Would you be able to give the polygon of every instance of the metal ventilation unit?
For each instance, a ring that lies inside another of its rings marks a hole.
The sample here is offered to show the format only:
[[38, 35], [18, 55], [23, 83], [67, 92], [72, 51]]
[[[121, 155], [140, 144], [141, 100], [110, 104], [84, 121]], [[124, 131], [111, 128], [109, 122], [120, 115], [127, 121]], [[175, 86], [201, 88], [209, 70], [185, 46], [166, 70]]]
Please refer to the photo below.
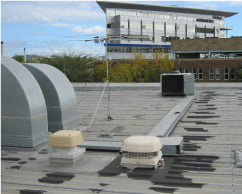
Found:
[[172, 73], [163, 74], [162, 73], [160, 78], [161, 84], [161, 95], [164, 96], [179, 96], [194, 95], [194, 75], [191, 73], [186, 73], [174, 72], [170, 72]]
[[153, 136], [130, 136], [125, 139], [121, 147], [122, 157], [120, 164], [123, 167], [125, 167], [129, 169], [140, 168], [156, 168], [160, 166], [164, 165], [164, 163], [161, 150], [162, 146], [161, 140], [157, 137]]
[[48, 119], [48, 126], [49, 132], [55, 132], [59, 130], [79, 129], [80, 125], [80, 118], [77, 112], [77, 101], [75, 93], [72, 85], [66, 76], [60, 71], [56, 68], [50, 65], [44, 64], [28, 63], [23, 65], [31, 72], [36, 79], [40, 86], [44, 95], [47, 107]]
[[1, 104], [2, 108], [1, 115], [1, 120], [2, 124], [1, 129], [1, 142], [2, 146], [21, 147], [31, 147], [31, 148], [48, 141], [48, 132], [47, 113], [46, 106], [43, 94], [40, 87], [38, 83], [30, 72], [20, 63], [10, 58], [2, 56], [1, 63], [1, 82]]
[[75, 165], [78, 160], [83, 156], [85, 152], [85, 148], [81, 148], [76, 146], [83, 142], [83, 137], [81, 132], [80, 131], [72, 130], [61, 130], [59, 131], [51, 134], [49, 140], [48, 144], [49, 148], [48, 150], [49, 160], [49, 164], [60, 165]]

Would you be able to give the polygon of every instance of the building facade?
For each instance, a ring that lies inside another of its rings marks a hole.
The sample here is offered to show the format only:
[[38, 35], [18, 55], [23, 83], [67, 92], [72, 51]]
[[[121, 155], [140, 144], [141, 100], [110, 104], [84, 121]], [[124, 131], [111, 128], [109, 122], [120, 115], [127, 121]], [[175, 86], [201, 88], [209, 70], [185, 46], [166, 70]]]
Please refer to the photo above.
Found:
[[172, 40], [202, 38], [222, 38], [226, 37], [227, 32], [231, 28], [226, 27], [224, 22], [225, 18], [237, 14], [236, 12], [232, 12], [212, 10], [199, 9], [170, 6], [161, 6], [140, 4], [128, 3], [111, 2], [97, 1], [98, 4], [106, 14], [106, 24], [107, 36], [111, 38], [107, 41], [107, 57], [113, 59], [123, 59], [127, 58], [130, 59], [134, 58], [135, 53], [143, 53], [144, 57], [148, 59], [153, 59], [153, 54], [157, 48], [162, 48], [164, 53], [170, 54], [170, 58], [174, 58], [170, 50]]
[[234, 38], [223, 38], [201, 39], [179, 40], [173, 40], [171, 43], [171, 48], [172, 52], [176, 57], [175, 64], [177, 69], [181, 72], [188, 72], [193, 73], [196, 81], [201, 82], [213, 82], [242, 81], [242, 37], [236, 37]]
[[224, 59], [220, 59], [216, 58], [218, 59], [181, 59], [180, 58], [179, 63], [178, 67], [176, 62], [176, 64], [177, 70], [178, 68], [180, 72], [189, 73], [193, 73], [196, 82], [225, 82], [242, 81], [242, 73], [241, 75], [242, 67], [242, 58]]
[[230, 38], [219, 38], [199, 39], [173, 40], [171, 43], [171, 50], [174, 55], [177, 56], [179, 55], [179, 58], [242, 58], [242, 37], [234, 37]]

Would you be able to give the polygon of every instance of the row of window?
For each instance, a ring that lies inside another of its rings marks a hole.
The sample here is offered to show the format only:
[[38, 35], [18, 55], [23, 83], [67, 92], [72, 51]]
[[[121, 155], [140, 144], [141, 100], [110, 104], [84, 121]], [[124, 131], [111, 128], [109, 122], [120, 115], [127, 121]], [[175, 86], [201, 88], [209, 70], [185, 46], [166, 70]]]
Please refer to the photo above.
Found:
[[122, 39], [125, 39], [135, 41], [149, 41], [153, 40], [153, 37], [148, 35], [141, 35], [129, 34], [131, 35], [125, 34], [121, 34]]
[[215, 28], [205, 28], [207, 27], [203, 28], [196, 27], [196, 32], [199, 33], [209, 33], [214, 34], [215, 32]]
[[[200, 20], [200, 22], [211, 22], [214, 20], [202, 18], [197, 19], [193, 14], [185, 14], [187, 13], [181, 14], [180, 12], [180, 14], [168, 12], [162, 12], [143, 10], [139, 10], [121, 9], [113, 8], [109, 8], [106, 10], [106, 14], [109, 16], [116, 16], [120, 15], [124, 16], [143, 17], [155, 18], [160, 19], [178, 20], [183, 21], [183, 20], [188, 21], [195, 21]], [[221, 20], [224, 19], [220, 16], [213, 16], [213, 19], [217, 20]]]
[[[221, 68], [209, 68], [209, 80], [220, 80], [221, 78]], [[235, 80], [235, 69], [231, 68], [224, 68], [224, 80]]]
[[210, 23], [214, 23], [214, 20], [208, 19], [196, 19], [197, 22], [201, 22]]
[[[164, 23], [164, 25], [159, 30], [155, 28], [157, 27], [154, 22], [148, 25], [149, 24], [143, 24], [142, 21], [136, 25], [134, 26], [128, 19], [127, 25], [121, 25], [121, 28], [124, 28], [121, 33], [126, 35], [131, 39], [139, 41], [155, 41], [155, 35], [158, 34], [163, 34], [162, 39], [163, 40], [156, 40], [157, 41], [170, 42], [171, 40], [178, 39], [180, 39], [176, 37], [192, 38], [199, 33], [202, 37], [201, 32], [205, 37], [216, 36], [216, 33], [215, 26], [209, 28], [208, 26], [200, 27], [196, 26], [192, 27], [186, 24], [181, 27], [177, 24], [168, 24]], [[107, 23], [107, 27], [108, 29], [113, 28], [118, 28], [118, 24], [120, 23]], [[149, 25], [149, 31], [145, 30]], [[132, 34], [138, 34], [136, 33], [141, 34], [136, 37], [137, 36]]]
[[[124, 39], [135, 41], [153, 41], [154, 43], [155, 39], [154, 36], [144, 35], [135, 35], [131, 34], [131, 35], [126, 34], [122, 34], [121, 36], [123, 40]], [[176, 37], [174, 36], [160, 36], [160, 41], [165, 42], [171, 42], [173, 40], [178, 40], [181, 38], [177, 36]]]
[[[220, 80], [222, 79], [221, 68], [209, 68], [208, 76], [209, 80]], [[235, 69], [231, 68], [224, 68], [223, 76], [223, 80], [235, 80]], [[204, 69], [202, 68], [192, 68], [191, 74], [192, 72], [194, 75], [195, 80], [203, 80], [204, 78]], [[189, 68], [180, 68], [180, 72], [186, 73], [190, 73]]]
[[186, 33], [190, 31], [194, 31], [198, 33], [215, 33], [215, 25], [213, 28], [203, 27], [199, 27], [195, 26], [195, 31], [193, 26], [193, 28], [189, 26], [189, 30], [187, 24], [180, 26], [177, 24], [169, 24], [165, 22], [164, 25], [156, 25], [153, 21], [153, 26], [152, 23], [147, 24], [143, 24], [142, 21], [139, 23], [130, 22], [129, 20], [126, 22], [121, 22], [121, 26], [119, 22], [113, 22], [107, 23], [107, 27], [108, 29], [113, 28], [125, 28], [129, 30], [134, 30], [138, 31], [146, 29], [152, 30], [154, 31], [155, 29], [165, 31], [175, 31], [176, 33], [182, 29], [185, 30]]
[[[107, 49], [108, 52], [113, 53], [154, 53], [161, 49], [161, 48], [147, 47], [139, 47], [123, 46], [108, 46]], [[164, 53], [170, 53], [170, 48], [163, 48], [162, 49]]]

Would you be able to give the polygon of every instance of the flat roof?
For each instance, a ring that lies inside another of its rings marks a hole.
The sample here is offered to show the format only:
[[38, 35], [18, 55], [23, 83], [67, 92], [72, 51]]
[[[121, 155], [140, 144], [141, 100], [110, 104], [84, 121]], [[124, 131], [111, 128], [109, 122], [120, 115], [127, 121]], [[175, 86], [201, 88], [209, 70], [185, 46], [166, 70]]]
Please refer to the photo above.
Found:
[[171, 6], [167, 6], [151, 5], [147, 4], [127, 3], [121, 2], [101, 1], [97, 1], [97, 3], [102, 9], [105, 13], [107, 8], [116, 8], [127, 9], [146, 10], [154, 11], [173, 12], [186, 13], [199, 14], [212, 15], [228, 17], [229, 17], [239, 13], [237, 12], [222, 11], [216, 10], [201, 9], [195, 8], [179, 7]]
[[[164, 168], [153, 169], [138, 169], [130, 171], [120, 167], [120, 156], [118, 152], [109, 152], [87, 151], [82, 159], [74, 166], [49, 166], [48, 161], [48, 155], [47, 146], [44, 145], [35, 149], [27, 150], [7, 150], [3, 148], [1, 153], [2, 159], [1, 193], [5, 194], [12, 193], [37, 193], [64, 194], [117, 193], [138, 194], [177, 193], [191, 194], [214, 193], [241, 193], [242, 187], [242, 169], [235, 166], [236, 158], [235, 153], [242, 149], [242, 133], [241, 129], [242, 123], [242, 83], [230, 82], [232, 83], [195, 83], [195, 94], [196, 100], [173, 130], [171, 137], [184, 136], [184, 151], [177, 157], [164, 157], [165, 164]], [[173, 107], [182, 97], [160, 97], [160, 83], [139, 83], [115, 84], [111, 83], [111, 114], [114, 120], [106, 121], [107, 96], [104, 96], [92, 128], [89, 132], [84, 132], [84, 139], [89, 140], [97, 140], [104, 141], [121, 140], [132, 134], [144, 134], [169, 111], [169, 107]], [[74, 86], [78, 99], [79, 114], [83, 124], [88, 124], [92, 115], [101, 92], [102, 83], [75, 83]]]
[[208, 51], [212, 51], [229, 52], [241, 52], [242, 50], [242, 38], [209, 38], [205, 39], [201, 38], [202, 39], [193, 39], [175, 40], [171, 41], [171, 50], [178, 53], [180, 51], [185, 53], [191, 52], [191, 53]]

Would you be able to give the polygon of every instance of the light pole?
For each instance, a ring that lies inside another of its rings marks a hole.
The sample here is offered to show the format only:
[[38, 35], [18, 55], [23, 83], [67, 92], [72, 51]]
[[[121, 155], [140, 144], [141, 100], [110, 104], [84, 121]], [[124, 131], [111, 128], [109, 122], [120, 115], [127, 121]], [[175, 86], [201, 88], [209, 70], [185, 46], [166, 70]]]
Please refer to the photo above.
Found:
[[112, 116], [111, 118], [110, 107], [110, 92], [109, 77], [109, 67], [107, 53], [108, 39], [106, 39], [105, 44], [106, 44], [105, 51], [106, 68], [106, 77], [108, 93], [108, 102], [107, 115], [107, 119], [109, 120], [113, 120]]

